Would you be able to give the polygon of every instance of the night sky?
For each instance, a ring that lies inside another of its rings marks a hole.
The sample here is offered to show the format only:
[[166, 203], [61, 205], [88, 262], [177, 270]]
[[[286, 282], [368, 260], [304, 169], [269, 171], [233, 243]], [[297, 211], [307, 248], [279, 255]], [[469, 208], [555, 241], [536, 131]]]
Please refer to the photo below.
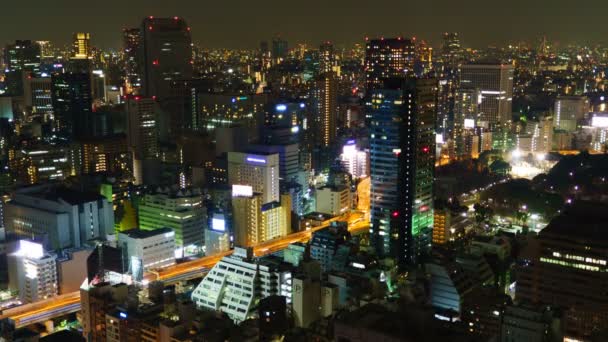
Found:
[[0, 17], [0, 45], [16, 39], [51, 40], [59, 44], [67, 43], [74, 31], [86, 31], [92, 34], [93, 45], [105, 48], [117, 48], [121, 46], [121, 28], [137, 27], [144, 16], [183, 16], [192, 28], [193, 40], [205, 47], [249, 48], [258, 46], [260, 41], [279, 34], [291, 43], [308, 42], [316, 45], [323, 40], [330, 40], [339, 45], [362, 41], [365, 36], [415, 36], [437, 44], [443, 31], [459, 31], [464, 46], [477, 47], [524, 40], [535, 41], [543, 35], [562, 44], [576, 42], [590, 44], [608, 41], [608, 27], [605, 18], [608, 13], [608, 0], [573, 1], [569, 0], [369, 0], [314, 0], [300, 1], [278, 0], [34, 0], [16, 0], [3, 7]]

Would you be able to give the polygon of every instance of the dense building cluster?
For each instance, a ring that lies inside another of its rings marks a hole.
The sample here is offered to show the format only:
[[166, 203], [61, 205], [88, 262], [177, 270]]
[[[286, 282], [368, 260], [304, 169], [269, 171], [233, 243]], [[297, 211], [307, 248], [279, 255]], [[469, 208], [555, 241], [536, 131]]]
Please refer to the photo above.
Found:
[[77, 31], [66, 49], [47, 41], [20, 40], [4, 45], [0, 67], [0, 338], [5, 341], [71, 340], [104, 341], [600, 341], [608, 339], [608, 216], [608, 90], [608, 48], [553, 45], [544, 39], [539, 46], [524, 43], [480, 49], [466, 47], [457, 32], [444, 33], [437, 48], [416, 37], [370, 37], [351, 47], [328, 42], [292, 45], [279, 35], [251, 50], [212, 49], [199, 45], [184, 17], [149, 17], [122, 31], [122, 46], [117, 50], [95, 48], [95, 34]]

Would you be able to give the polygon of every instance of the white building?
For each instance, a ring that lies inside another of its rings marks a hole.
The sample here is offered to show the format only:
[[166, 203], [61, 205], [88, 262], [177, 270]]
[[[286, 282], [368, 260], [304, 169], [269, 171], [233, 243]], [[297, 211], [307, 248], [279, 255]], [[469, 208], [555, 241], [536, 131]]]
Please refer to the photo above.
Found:
[[343, 151], [340, 157], [341, 163], [348, 173], [355, 178], [363, 178], [369, 175], [369, 157], [370, 159], [369, 151], [362, 151], [358, 150], [354, 140], [349, 140], [347, 144], [343, 146]]
[[352, 195], [350, 190], [347, 186], [333, 187], [326, 186], [316, 190], [316, 212], [327, 214], [334, 216], [340, 215], [350, 210], [352, 205]]
[[81, 192], [51, 185], [42, 185], [25, 188], [16, 191], [10, 202], [4, 204], [4, 223], [7, 232], [28, 238], [35, 237], [45, 240], [45, 246], [53, 250], [71, 247], [81, 247], [91, 240], [105, 240], [107, 235], [114, 233], [114, 215], [111, 203], [104, 197], [96, 193]]
[[262, 264], [253, 260], [253, 250], [236, 247], [232, 255], [222, 258], [211, 270], [193, 292], [192, 299], [198, 307], [221, 311], [227, 314], [235, 323], [239, 323], [256, 315], [255, 307], [260, 299], [273, 295], [280, 295], [280, 282], [281, 276], [278, 270], [271, 266]]
[[9, 256], [9, 288], [13, 290], [17, 290], [21, 301], [25, 303], [31, 303], [58, 295], [56, 255], [45, 253], [41, 244], [32, 242], [25, 240], [21, 240], [17, 251], [13, 254]]
[[228, 152], [228, 183], [232, 185], [245, 185], [253, 187], [253, 191], [262, 195], [263, 204], [280, 201], [279, 176], [280, 176], [279, 163], [279, 153], [269, 154], [253, 154], [237, 152]]
[[150, 269], [157, 269], [175, 264], [175, 232], [169, 228], [161, 228], [149, 231], [134, 229], [122, 232], [118, 234], [118, 242], [130, 265], [131, 273], [139, 280], [143, 275], [143, 271]]
[[196, 252], [201, 249], [203, 245], [204, 229], [206, 225], [206, 209], [203, 205], [201, 193], [198, 189], [183, 189], [176, 191], [158, 188], [156, 192], [145, 195], [142, 202], [139, 206], [139, 225], [141, 230], [153, 230], [167, 227], [172, 229], [175, 233], [176, 253], [178, 256], [192, 252]]

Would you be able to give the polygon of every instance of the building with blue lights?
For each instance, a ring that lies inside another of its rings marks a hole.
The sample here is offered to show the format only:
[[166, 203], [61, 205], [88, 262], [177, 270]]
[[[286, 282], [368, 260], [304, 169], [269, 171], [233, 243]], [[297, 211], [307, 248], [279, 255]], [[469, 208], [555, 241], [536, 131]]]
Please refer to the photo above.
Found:
[[379, 256], [395, 257], [401, 265], [416, 263], [418, 258], [430, 245], [433, 222], [433, 188], [435, 137], [434, 127], [435, 123], [437, 83], [435, 79], [397, 78], [385, 80], [383, 88], [372, 90], [368, 105], [370, 117], [371, 173], [371, 238], [373, 245]]

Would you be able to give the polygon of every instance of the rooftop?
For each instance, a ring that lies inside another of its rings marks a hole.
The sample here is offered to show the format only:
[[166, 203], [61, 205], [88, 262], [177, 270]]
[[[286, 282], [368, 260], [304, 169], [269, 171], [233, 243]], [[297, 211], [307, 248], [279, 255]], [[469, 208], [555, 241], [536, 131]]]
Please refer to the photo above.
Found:
[[130, 238], [141, 239], [147, 238], [173, 232], [172, 228], [168, 228], [164, 227], [166, 228], [162, 228], [151, 230], [132, 229], [119, 233], [129, 236]]
[[608, 205], [599, 202], [577, 201], [572, 206], [567, 208], [562, 214], [554, 218], [545, 229], [542, 230], [540, 234], [541, 236], [548, 234], [562, 235], [595, 240], [608, 241], [608, 209]]

